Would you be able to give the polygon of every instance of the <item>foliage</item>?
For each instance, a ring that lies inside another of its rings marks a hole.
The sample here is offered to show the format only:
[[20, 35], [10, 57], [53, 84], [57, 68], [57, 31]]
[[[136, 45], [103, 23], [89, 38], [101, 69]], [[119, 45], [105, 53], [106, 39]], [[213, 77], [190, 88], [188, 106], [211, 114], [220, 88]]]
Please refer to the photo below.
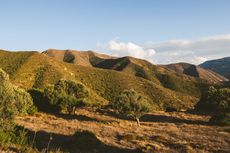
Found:
[[169, 73], [164, 73], [166, 74], [161, 73], [157, 73], [156, 75], [159, 80], [164, 87], [173, 90], [190, 95], [197, 97], [200, 97], [202, 93], [201, 92], [201, 91], [206, 89], [207, 83], [204, 81], [198, 79], [194, 80], [193, 79], [189, 79], [189, 77], [185, 76], [177, 75]]
[[[75, 140], [75, 144], [77, 144], [78, 147], [79, 145], [79, 147], [84, 149], [89, 147], [89, 146], [93, 148], [98, 147], [98, 145], [101, 145], [99, 140], [97, 138], [93, 132], [85, 130], [80, 131], [82, 130], [78, 131], [76, 131], [73, 136], [73, 137]], [[79, 143], [76, 143], [77, 141]]]
[[54, 106], [60, 111], [64, 110], [69, 112], [67, 113], [71, 114], [74, 113], [77, 107], [81, 107], [86, 105], [85, 98], [89, 96], [89, 93], [85, 86], [79, 83], [69, 80], [60, 80], [53, 86], [52, 86], [45, 88], [44, 92], [44, 96], [47, 98], [49, 103]]
[[9, 118], [13, 116], [13, 115], [22, 114], [27, 114], [33, 112], [34, 108], [31, 96], [24, 90], [19, 88], [15, 86], [10, 83], [8, 75], [2, 70], [0, 68], [0, 117], [5, 118]]
[[11, 84], [9, 80], [9, 76], [2, 70], [0, 68], [0, 144], [6, 145], [9, 144], [14, 144], [23, 145], [27, 144], [27, 140], [26, 133], [23, 129], [18, 127], [14, 125], [13, 120], [14, 116], [17, 115], [21, 115], [33, 113], [36, 111], [35, 107], [33, 106], [32, 99], [28, 93], [22, 89], [19, 88]]
[[35, 88], [31, 88], [33, 89], [28, 90], [28, 92], [31, 96], [33, 100], [33, 102], [36, 107], [39, 111], [46, 112], [51, 112], [51, 111], [53, 107], [49, 104], [48, 100], [44, 95], [44, 91], [41, 89]]
[[[146, 64], [146, 62], [142, 60], [134, 59], [130, 57], [122, 58], [118, 58], [121, 60], [107, 60], [97, 59], [96, 63], [104, 63], [100, 68], [105, 68], [112, 69], [122, 71], [120, 72], [110, 70], [88, 67], [60, 62], [36, 52], [14, 52], [0, 51], [0, 65], [5, 71], [9, 67], [18, 66], [17, 70], [12, 72], [10, 76], [13, 83], [26, 89], [30, 89], [34, 87], [44, 89], [50, 84], [54, 84], [59, 80], [63, 78], [67, 80], [73, 80], [77, 82], [80, 82], [85, 85], [90, 92], [89, 97], [85, 99], [92, 104], [100, 104], [98, 105], [106, 104], [110, 101], [114, 101], [117, 96], [125, 89], [133, 89], [140, 93], [144, 93], [145, 97], [148, 98], [149, 103], [153, 106], [158, 106], [157, 109], [164, 109], [162, 106], [169, 104], [176, 108], [181, 107], [185, 109], [193, 107], [197, 102], [200, 92], [200, 83], [183, 75], [179, 75], [166, 71], [159, 66], [155, 66], [151, 64]], [[175, 84], [178, 84], [178, 88], [170, 90], [166, 88], [156, 74], [164, 74], [171, 75], [176, 78]], [[22, 60], [22, 64], [15, 65], [14, 64]], [[144, 70], [139, 70], [142, 66]], [[135, 75], [142, 76], [137, 78]], [[28, 55], [29, 58], [24, 58]], [[119, 63], [125, 63], [123, 64], [117, 64]], [[113, 64], [110, 65], [111, 61]]]
[[210, 120], [211, 123], [222, 125], [230, 125], [230, 88], [223, 87], [225, 88], [219, 87], [219, 88], [211, 86], [207, 91], [202, 97], [198, 104], [196, 106], [196, 110], [210, 112], [215, 112], [215, 114]]
[[230, 125], [230, 113], [222, 113], [220, 114], [214, 115], [210, 120], [211, 123], [222, 125]]
[[208, 90], [202, 97], [198, 104], [196, 105], [196, 109], [199, 110], [209, 111], [220, 112], [230, 112], [230, 89], [228, 88], [220, 88], [218, 89], [212, 86], [208, 89]]
[[150, 107], [145, 98], [144, 97], [133, 90], [124, 90], [116, 99], [112, 104], [113, 108], [117, 110], [121, 113], [127, 116], [130, 116], [136, 119], [139, 125], [139, 118], [146, 113], [150, 111]]
[[[0, 62], [1, 68], [3, 68], [8, 74], [13, 75], [19, 70], [22, 65], [26, 62], [28, 58], [32, 56], [35, 52], [11, 52], [1, 51], [0, 54], [0, 58], [1, 58]], [[6, 57], [8, 58], [5, 58]]]

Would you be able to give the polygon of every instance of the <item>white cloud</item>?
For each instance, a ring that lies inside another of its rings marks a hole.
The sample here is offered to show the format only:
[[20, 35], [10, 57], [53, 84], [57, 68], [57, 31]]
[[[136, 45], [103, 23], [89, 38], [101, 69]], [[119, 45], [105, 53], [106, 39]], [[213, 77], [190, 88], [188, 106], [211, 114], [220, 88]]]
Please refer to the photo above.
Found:
[[185, 62], [195, 64], [199, 64], [207, 60], [225, 57], [230, 56], [230, 33], [225, 35], [213, 36], [199, 39], [197, 40], [172, 40], [161, 42], [147, 42], [142, 45], [138, 45], [131, 42], [126, 43], [113, 40], [110, 41], [106, 44], [100, 44], [99, 42], [97, 46], [101, 49], [106, 49], [110, 51], [110, 54], [117, 56], [132, 56], [138, 58], [145, 59], [156, 64], [164, 64], [180, 62]]
[[167, 63], [182, 62], [186, 62], [195, 64], [199, 64], [207, 60], [225, 57], [230, 55], [230, 34], [226, 34], [228, 35], [210, 36], [212, 37], [202, 38], [200, 39], [195, 41], [187, 40], [173, 40], [162, 42], [154, 43], [156, 42], [149, 42], [143, 45], [145, 49], [146, 48], [154, 48], [156, 51], [154, 58], [155, 63], [163, 63], [163, 64]]
[[107, 48], [107, 49], [111, 51], [112, 55], [117, 56], [130, 56], [143, 59], [146, 59], [152, 62], [153, 58], [155, 54], [156, 53], [154, 49], [145, 49], [142, 47], [136, 44], [130, 42], [126, 43], [120, 42], [113, 40], [112, 40], [108, 43]]

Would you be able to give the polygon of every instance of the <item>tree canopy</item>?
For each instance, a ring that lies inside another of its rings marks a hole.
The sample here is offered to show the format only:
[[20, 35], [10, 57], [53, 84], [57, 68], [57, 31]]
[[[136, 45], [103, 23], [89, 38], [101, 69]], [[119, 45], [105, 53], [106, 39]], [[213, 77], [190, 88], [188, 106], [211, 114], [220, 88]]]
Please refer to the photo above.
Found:
[[45, 88], [44, 93], [45, 97], [47, 98], [49, 103], [54, 106], [59, 110], [57, 111], [67, 111], [69, 114], [74, 113], [77, 107], [81, 107], [86, 105], [85, 98], [89, 97], [89, 93], [85, 86], [79, 83], [69, 80], [59, 80], [57, 83], [52, 86]]
[[147, 101], [145, 97], [138, 93], [133, 90], [124, 90], [116, 99], [112, 104], [113, 108], [117, 110], [120, 113], [124, 115], [132, 117], [136, 119], [138, 124], [139, 126], [140, 124], [138, 119], [146, 113], [150, 111], [150, 106]]

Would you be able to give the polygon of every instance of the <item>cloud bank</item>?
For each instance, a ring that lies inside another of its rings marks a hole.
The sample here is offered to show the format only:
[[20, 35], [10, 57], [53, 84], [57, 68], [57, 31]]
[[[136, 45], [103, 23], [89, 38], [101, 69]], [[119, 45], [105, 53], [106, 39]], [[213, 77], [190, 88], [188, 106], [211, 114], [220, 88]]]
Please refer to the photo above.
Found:
[[107, 48], [107, 49], [111, 51], [112, 55], [117, 56], [130, 56], [134, 57], [148, 60], [152, 62], [155, 54], [156, 53], [154, 49], [145, 49], [142, 47], [136, 44], [130, 42], [126, 43], [119, 42], [112, 40], [108, 43]]
[[212, 37], [202, 38], [198, 40], [172, 40], [161, 42], [147, 42], [141, 45], [136, 44], [131, 42], [126, 43], [113, 40], [110, 41], [103, 47], [111, 52], [109, 53], [116, 56], [132, 56], [138, 58], [145, 59], [156, 64], [164, 64], [180, 62], [186, 62], [195, 64], [199, 64], [207, 60], [225, 57], [230, 56], [230, 34], [226, 34], [228, 35], [210, 36]]

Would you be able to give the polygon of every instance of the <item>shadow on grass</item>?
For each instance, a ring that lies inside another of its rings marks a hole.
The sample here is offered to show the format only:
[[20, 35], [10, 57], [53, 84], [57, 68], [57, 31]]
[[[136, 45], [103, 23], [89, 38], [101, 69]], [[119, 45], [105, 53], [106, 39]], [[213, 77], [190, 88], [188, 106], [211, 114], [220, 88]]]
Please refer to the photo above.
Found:
[[104, 115], [117, 118], [125, 120], [134, 120], [130, 117], [127, 117], [121, 114], [116, 113], [114, 110], [110, 109], [98, 109], [97, 112], [98, 112], [102, 115]]
[[74, 114], [76, 115], [68, 114], [64, 114], [54, 113], [51, 115], [57, 116], [55, 117], [62, 118], [68, 120], [76, 120], [74, 119], [81, 121], [92, 121], [99, 122], [101, 121], [95, 118], [93, 118], [83, 115], [78, 115]]
[[[36, 133], [36, 135], [34, 143], [34, 147], [41, 151], [47, 148], [49, 141], [50, 141], [50, 145], [49, 150], [55, 150], [59, 149], [61, 151], [73, 153], [139, 153], [143, 152], [138, 149], [134, 150], [130, 149], [119, 148], [114, 146], [110, 146], [105, 144], [98, 139], [92, 132], [86, 131], [78, 131], [73, 135], [68, 136], [59, 134], [49, 133], [48, 133], [44, 131], [40, 131]], [[32, 141], [34, 136], [34, 132], [29, 130], [28, 134]], [[49, 139], [52, 137], [52, 140]]]
[[211, 124], [205, 121], [193, 120], [181, 119], [176, 117], [161, 115], [146, 114], [145, 116], [144, 114], [143, 118], [142, 116], [140, 120], [143, 122], [157, 122], [172, 123], [179, 123], [190, 124], [205, 125], [209, 125]]
[[[181, 123], [188, 124], [205, 125], [212, 125], [209, 122], [196, 120], [190, 120], [182, 119], [175, 117], [163, 115], [147, 114], [143, 116], [140, 119], [141, 122], [156, 122], [173, 123]], [[129, 117], [126, 117], [122, 115], [118, 114], [114, 111], [110, 110], [106, 110], [102, 109], [104, 110], [99, 110], [100, 113], [104, 115], [107, 115], [113, 117], [120, 118], [118, 119], [130, 120], [134, 121], [135, 120]]]
[[55, 114], [51, 114], [59, 118], [62, 118], [66, 120], [75, 120], [75, 119], [79, 121], [85, 121], [92, 122], [96, 122], [100, 123], [105, 124], [116, 122], [117, 121], [111, 120], [99, 120], [95, 118], [90, 117], [83, 115], [75, 115], [77, 114], [73, 115], [67, 114], [63, 114], [53, 113]]

